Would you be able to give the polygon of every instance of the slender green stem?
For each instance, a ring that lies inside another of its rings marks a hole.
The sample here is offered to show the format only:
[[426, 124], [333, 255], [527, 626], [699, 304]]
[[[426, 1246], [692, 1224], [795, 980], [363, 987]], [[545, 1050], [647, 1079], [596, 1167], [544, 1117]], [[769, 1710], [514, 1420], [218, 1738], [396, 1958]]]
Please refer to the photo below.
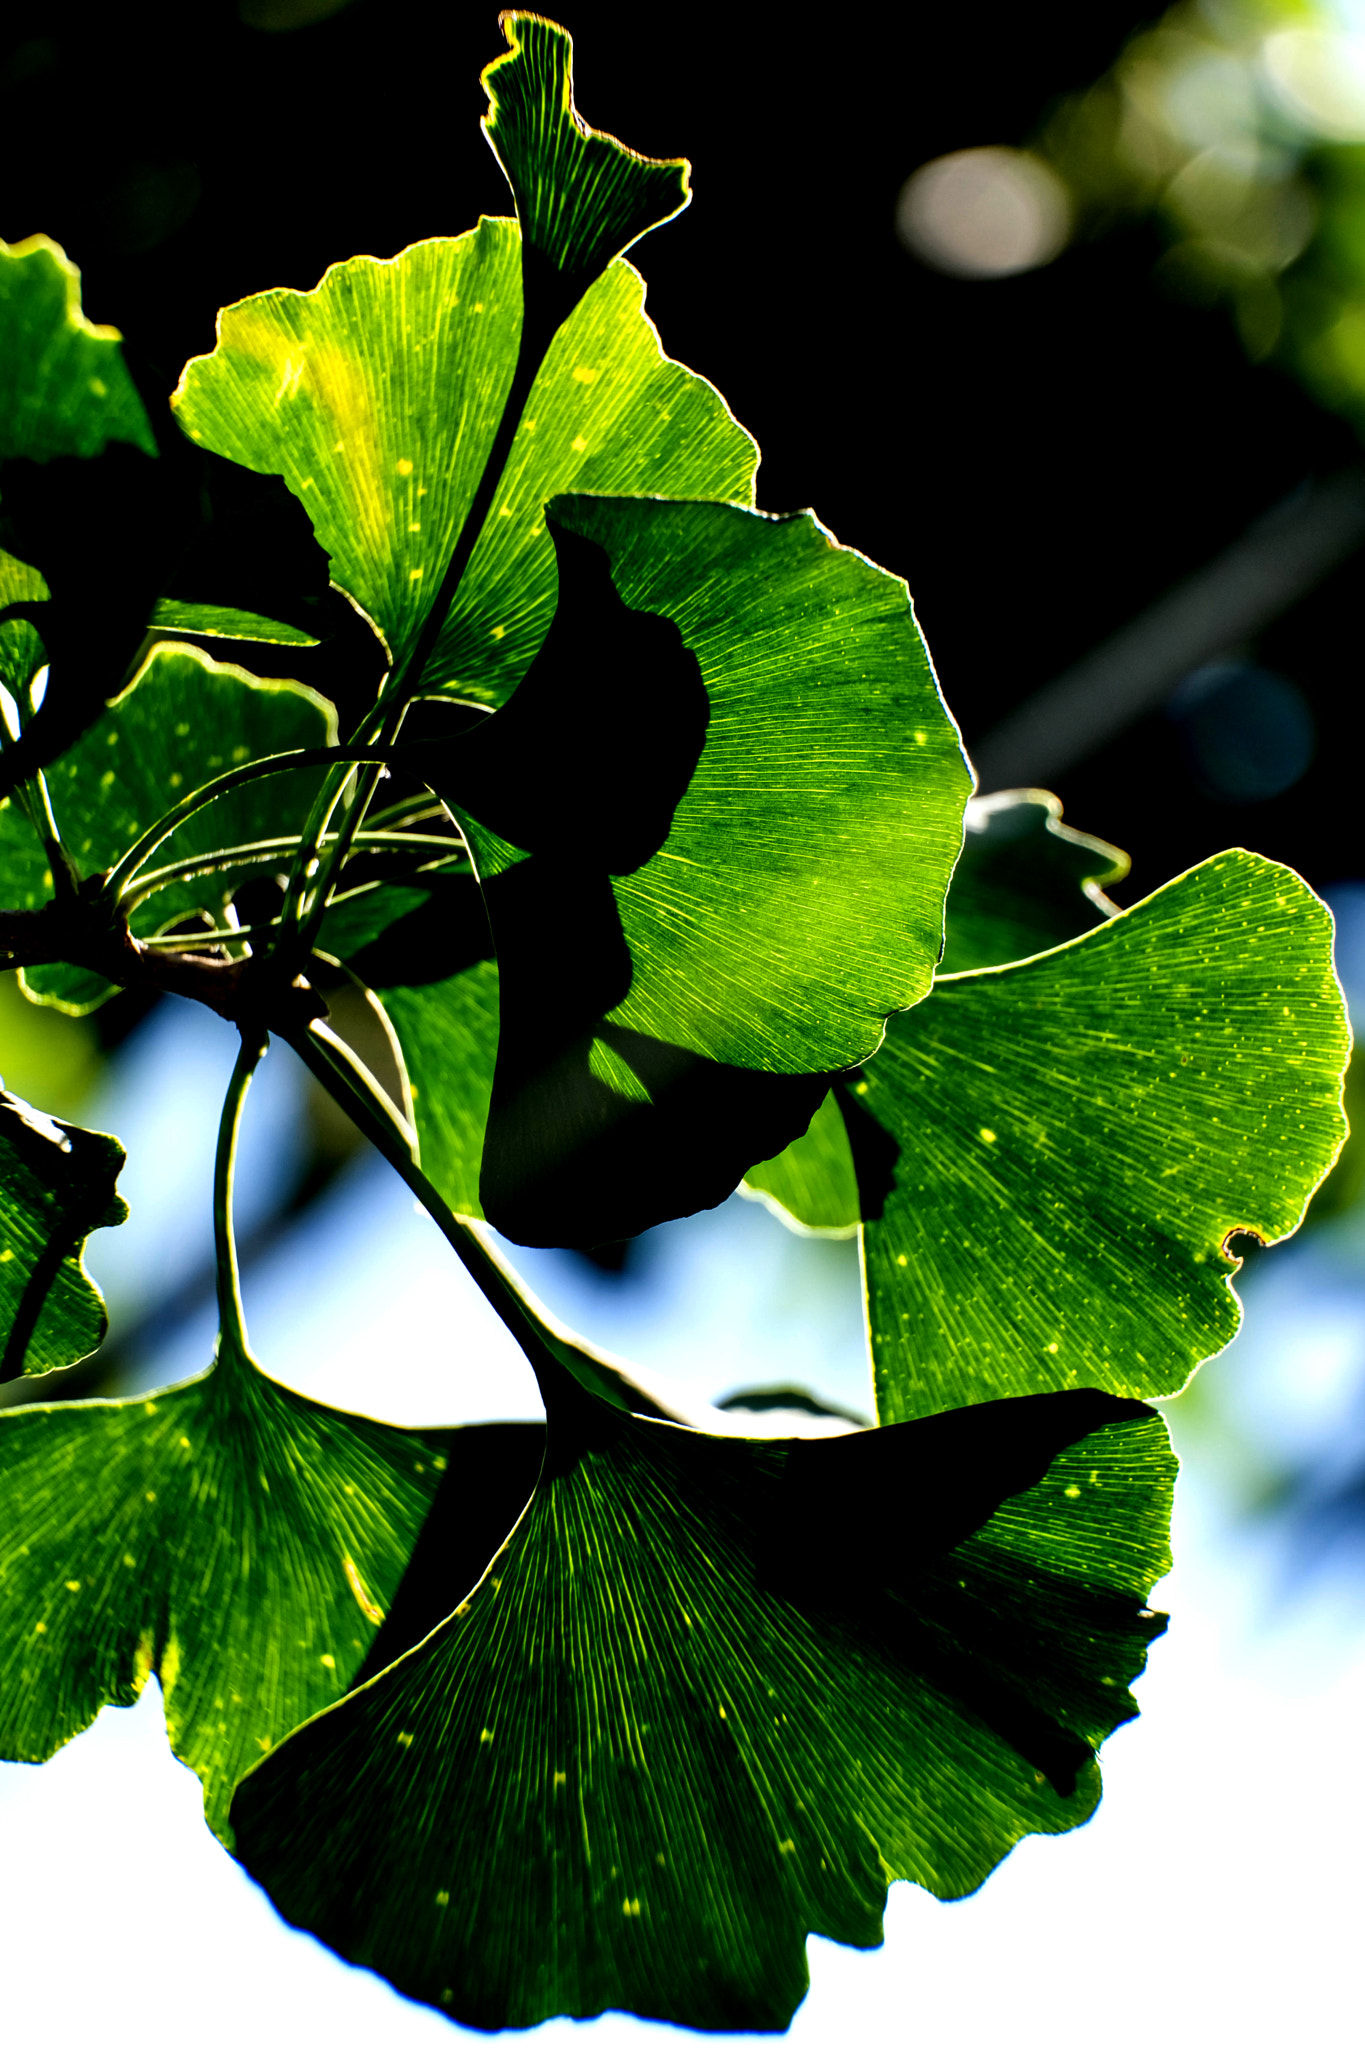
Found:
[[108, 874], [101, 891], [101, 901], [117, 905], [128, 883], [136, 876], [162, 843], [184, 822], [221, 797], [256, 780], [305, 767], [331, 768], [339, 764], [385, 766], [385, 760], [372, 752], [356, 753], [343, 749], [321, 747], [294, 750], [248, 762], [217, 777], [186, 796], [143, 833]]
[[[219, 849], [213, 853], [182, 860], [154, 870], [145, 870], [120, 899], [120, 907], [127, 913], [162, 888], [174, 882], [261, 863], [292, 853], [299, 841], [292, 835]], [[463, 851], [462, 843], [452, 835], [416, 834], [396, 831], [362, 830], [355, 835], [355, 843], [365, 849], [401, 851], [414, 848], [427, 853], [449, 852], [452, 857]]]
[[214, 1226], [220, 1330], [219, 1355], [242, 1359], [249, 1356], [240, 1287], [240, 1278], [232, 1216], [236, 1155], [243, 1105], [255, 1070], [268, 1046], [263, 1034], [243, 1032], [238, 1057], [228, 1086], [220, 1121], [214, 1177]]

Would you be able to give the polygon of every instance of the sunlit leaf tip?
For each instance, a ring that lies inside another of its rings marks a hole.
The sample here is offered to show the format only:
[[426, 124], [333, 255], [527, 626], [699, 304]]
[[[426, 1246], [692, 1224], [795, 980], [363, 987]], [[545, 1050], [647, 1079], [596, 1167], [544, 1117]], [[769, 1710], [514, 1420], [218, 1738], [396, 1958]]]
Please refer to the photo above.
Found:
[[512, 187], [525, 245], [581, 290], [615, 256], [622, 253], [646, 232], [676, 215], [690, 200], [686, 159], [651, 160], [585, 124], [574, 105], [572, 85], [572, 39], [563, 28], [534, 14], [508, 10], [499, 19], [511, 49], [487, 66], [482, 77], [491, 105], [482, 127]]
[[14, 244], [0, 243], [0, 357], [6, 372], [5, 404], [0, 415], [0, 461], [19, 456], [42, 462], [61, 456], [94, 457], [112, 441], [128, 442], [154, 457], [158, 453], [154, 433], [123, 357], [118, 329], [90, 322], [81, 309], [79, 272], [58, 246], [45, 235], [34, 235]]
[[[242, 1782], [232, 1810], [237, 1852], [286, 1917], [455, 2019], [489, 2029], [617, 2008], [702, 2028], [783, 2029], [805, 1991], [807, 1933], [875, 1947], [890, 1878], [910, 1878], [945, 1899], [971, 1892], [1024, 1834], [1064, 1832], [1090, 1816], [1101, 1790], [1093, 1750], [1136, 1707], [1126, 1689], [1164, 1623], [1144, 1602], [1164, 1569], [1173, 1462], [1159, 1417], [1096, 1393], [1044, 1398], [820, 1441], [755, 1442], [660, 1426], [609, 1408], [568, 1383], [548, 1386], [546, 1459], [532, 1500], [472, 1593], [466, 1545], [452, 1544], [444, 1619], [394, 1663], [294, 1734]], [[525, 1472], [525, 1446], [503, 1447]]]

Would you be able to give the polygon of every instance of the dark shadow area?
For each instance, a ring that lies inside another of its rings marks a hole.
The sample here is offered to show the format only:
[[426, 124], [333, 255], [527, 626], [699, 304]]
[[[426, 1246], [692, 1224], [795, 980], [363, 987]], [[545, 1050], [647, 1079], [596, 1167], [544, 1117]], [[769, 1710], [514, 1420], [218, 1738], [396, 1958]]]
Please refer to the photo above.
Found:
[[505, 1422], [470, 1426], [451, 1432], [446, 1450], [447, 1466], [392, 1606], [351, 1686], [355, 1689], [423, 1639], [478, 1582], [533, 1493], [544, 1456], [545, 1424], [534, 1422]]
[[900, 1153], [899, 1143], [868, 1109], [856, 1090], [858, 1077], [856, 1073], [834, 1081], [834, 1093], [848, 1133], [858, 1188], [861, 1217], [865, 1222], [882, 1218], [886, 1201], [896, 1184], [896, 1168]]

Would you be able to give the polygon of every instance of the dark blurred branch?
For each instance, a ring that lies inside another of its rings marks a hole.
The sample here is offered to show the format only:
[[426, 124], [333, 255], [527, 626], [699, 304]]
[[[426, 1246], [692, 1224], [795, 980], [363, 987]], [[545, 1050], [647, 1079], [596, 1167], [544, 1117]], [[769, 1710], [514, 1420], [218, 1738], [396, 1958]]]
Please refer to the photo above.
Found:
[[1290, 495], [1206, 567], [1173, 588], [1130, 623], [1016, 709], [970, 749], [982, 789], [1046, 784], [1063, 774], [1163, 700], [1190, 671], [1252, 638], [1317, 584], [1365, 541], [1365, 472], [1351, 468]]

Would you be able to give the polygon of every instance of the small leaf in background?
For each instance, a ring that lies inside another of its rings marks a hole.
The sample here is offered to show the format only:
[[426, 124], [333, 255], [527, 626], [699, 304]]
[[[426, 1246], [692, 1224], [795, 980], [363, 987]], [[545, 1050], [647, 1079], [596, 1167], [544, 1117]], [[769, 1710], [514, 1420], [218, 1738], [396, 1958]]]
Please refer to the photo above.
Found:
[[975, 797], [967, 805], [963, 851], [953, 877], [946, 912], [946, 944], [939, 975], [998, 965], [1062, 944], [1115, 914], [1116, 908], [1103, 893], [1105, 886], [1122, 880], [1129, 870], [1128, 857], [1111, 845], [1061, 824], [1061, 802], [1047, 792], [1028, 789]]
[[878, 1415], [885, 1422], [1044, 1387], [1101, 1386], [1118, 1395], [1170, 1395], [1236, 1332], [1240, 1315], [1227, 1240], [1240, 1231], [1272, 1243], [1293, 1231], [1346, 1135], [1340, 1090], [1350, 1037], [1333, 967], [1331, 914], [1293, 871], [1239, 850], [1207, 861], [1082, 938], [1030, 961], [939, 982], [927, 1003], [890, 1023], [885, 1046], [854, 1086], [851, 1098], [890, 1143], [878, 1186], [863, 1183], [867, 1287]]
[[132, 1704], [152, 1671], [160, 1675], [172, 1748], [203, 1779], [209, 1824], [224, 1835], [231, 1791], [243, 1772], [297, 1723], [340, 1696], [356, 1672], [397, 1589], [444, 1466], [446, 1435], [410, 1433], [326, 1408], [283, 1388], [244, 1361], [149, 1398], [29, 1407], [0, 1415], [0, 1754], [11, 1760], [40, 1762], [91, 1722], [105, 1703]]
[[[282, 469], [332, 558], [334, 577], [380, 626], [399, 670], [416, 643], [471, 505], [500, 422], [516, 359], [521, 315], [520, 246], [514, 222], [487, 219], [467, 235], [415, 244], [390, 262], [359, 258], [332, 268], [313, 292], [274, 291], [224, 309], [215, 352], [187, 364], [174, 402], [193, 440], [256, 469]], [[599, 279], [555, 341], [533, 385], [494, 504], [422, 683], [493, 705], [508, 697], [547, 632], [555, 606], [555, 567], [542, 509], [551, 494], [580, 485], [594, 490], [751, 499], [757, 450], [712, 386], [662, 355], [636, 271], [621, 263]]]
[[645, 233], [678, 214], [690, 201], [686, 159], [650, 160], [625, 147], [613, 137], [588, 127], [575, 110], [572, 89], [572, 39], [562, 27], [533, 14], [508, 10], [499, 18], [511, 49], [486, 67], [481, 77], [491, 105], [482, 125], [512, 188], [528, 254], [577, 293]]
[[82, 1265], [85, 1240], [93, 1229], [121, 1224], [128, 1211], [115, 1186], [126, 1156], [115, 1138], [56, 1121], [12, 1095], [0, 1091], [0, 1345], [0, 1381], [68, 1366], [95, 1351], [108, 1328], [103, 1300]]
[[[337, 734], [331, 707], [307, 688], [284, 681], [259, 681], [190, 647], [155, 648], [133, 684], [48, 771], [49, 792], [63, 844], [83, 875], [104, 871], [178, 800], [214, 777], [259, 756], [333, 743]], [[304, 769], [252, 782], [187, 819], [152, 858], [151, 869], [270, 839], [305, 816], [323, 771]], [[169, 882], [134, 912], [131, 928], [143, 937], [199, 913], [217, 923], [242, 873], [273, 872], [270, 866], [240, 864], [233, 870]], [[24, 970], [24, 987], [35, 999], [77, 1014], [108, 998], [113, 986], [83, 969], [56, 964]], [[271, 856], [276, 865], [288, 865], [288, 847]]]
[[27, 707], [29, 687], [48, 659], [42, 637], [34, 622], [50, 595], [46, 582], [37, 570], [0, 550], [0, 679], [18, 707]]
[[1143, 1602], [1169, 1561], [1166, 1534], [1174, 1462], [1158, 1417], [1097, 1394], [1053, 1397], [821, 1441], [759, 1442], [713, 1437], [630, 1418], [566, 1384], [548, 1388], [547, 1461], [531, 1502], [472, 1593], [464, 1551], [446, 1586], [453, 1613], [403, 1657], [294, 1735], [242, 1783], [231, 1811], [238, 1854], [287, 1918], [459, 2021], [490, 2029], [618, 2008], [702, 2028], [784, 2028], [806, 1988], [806, 1934], [877, 1946], [888, 1880], [908, 1876], [944, 1898], [971, 1892], [1022, 1835], [1065, 1831], [1089, 1816], [1100, 1793], [1093, 1748], [1136, 1709], [1126, 1689], [1164, 1623]]
[[6, 397], [0, 424], [0, 463], [16, 456], [43, 462], [59, 457], [93, 458], [114, 441], [129, 443], [154, 457], [157, 445], [141, 399], [123, 359], [119, 331], [89, 322], [80, 306], [79, 272], [48, 237], [38, 234], [13, 245], [0, 242], [0, 363], [4, 364]]

